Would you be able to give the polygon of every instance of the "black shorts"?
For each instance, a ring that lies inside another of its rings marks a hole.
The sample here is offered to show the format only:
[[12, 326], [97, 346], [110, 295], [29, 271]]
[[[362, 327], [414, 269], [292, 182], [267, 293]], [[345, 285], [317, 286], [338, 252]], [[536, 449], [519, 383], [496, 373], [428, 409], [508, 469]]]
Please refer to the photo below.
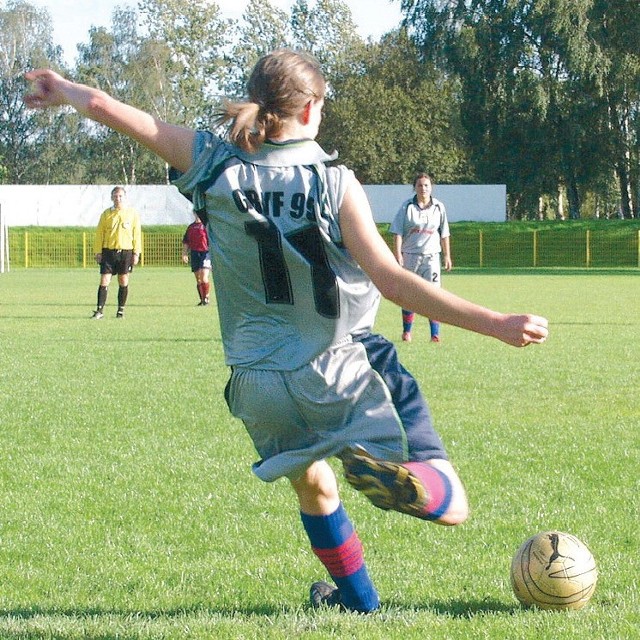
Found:
[[133, 266], [133, 250], [121, 250], [102, 248], [102, 257], [100, 265], [100, 274], [112, 274], [123, 275], [131, 273]]
[[202, 269], [206, 269], [211, 270], [211, 259], [208, 251], [197, 251], [191, 250], [191, 268], [192, 272], [196, 272]]

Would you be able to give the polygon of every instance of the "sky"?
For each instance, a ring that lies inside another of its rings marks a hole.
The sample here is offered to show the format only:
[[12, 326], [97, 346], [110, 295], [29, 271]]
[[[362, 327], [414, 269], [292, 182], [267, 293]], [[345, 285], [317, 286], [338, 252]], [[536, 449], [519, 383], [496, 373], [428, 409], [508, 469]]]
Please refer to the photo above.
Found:
[[[72, 66], [77, 54], [76, 44], [80, 42], [87, 43], [90, 26], [111, 28], [112, 11], [116, 7], [137, 6], [137, 2], [133, 0], [28, 0], [30, 4], [48, 9], [53, 22], [53, 43], [63, 47], [65, 61]], [[351, 11], [360, 35], [365, 38], [370, 37], [377, 39], [383, 34], [398, 26], [401, 19], [399, 0], [345, 0]], [[216, 0], [223, 16], [230, 18], [240, 18], [249, 0]], [[286, 10], [292, 6], [294, 0], [271, 0], [273, 5]]]

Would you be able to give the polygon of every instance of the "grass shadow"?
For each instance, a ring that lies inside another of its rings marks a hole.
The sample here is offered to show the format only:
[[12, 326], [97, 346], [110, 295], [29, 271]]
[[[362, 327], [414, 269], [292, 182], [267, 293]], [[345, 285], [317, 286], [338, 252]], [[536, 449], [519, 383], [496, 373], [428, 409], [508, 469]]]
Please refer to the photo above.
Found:
[[[195, 604], [190, 606], [156, 610], [129, 610], [94, 607], [83, 609], [67, 608], [19, 607], [12, 609], [0, 610], [0, 621], [12, 618], [25, 621], [42, 617], [63, 618], [78, 620], [113, 617], [124, 620], [151, 621], [165, 619], [178, 619], [195, 615], [235, 618], [239, 616], [247, 618], [266, 617], [298, 613], [302, 610], [312, 611], [310, 605], [280, 606], [218, 607], [207, 604]], [[511, 614], [521, 609], [521, 605], [508, 603], [492, 599], [483, 600], [454, 600], [427, 602], [415, 605], [409, 605], [405, 602], [391, 600], [383, 602], [383, 609], [407, 609], [433, 613], [451, 618], [468, 619], [488, 614]]]
[[[485, 599], [481, 600], [452, 600], [427, 602], [414, 606], [413, 608], [421, 611], [434, 613], [441, 616], [460, 619], [471, 619], [477, 616], [482, 616], [488, 614], [512, 614], [522, 608], [516, 603], [507, 603], [493, 599]], [[408, 605], [404, 603], [389, 601], [388, 605], [395, 608], [404, 608]]]

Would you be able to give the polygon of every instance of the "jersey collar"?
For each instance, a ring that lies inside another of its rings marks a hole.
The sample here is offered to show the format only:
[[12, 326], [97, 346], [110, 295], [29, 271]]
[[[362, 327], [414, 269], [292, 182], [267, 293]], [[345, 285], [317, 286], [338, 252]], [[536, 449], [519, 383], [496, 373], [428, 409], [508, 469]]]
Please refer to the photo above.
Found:
[[338, 155], [337, 150], [328, 155], [313, 139], [302, 139], [283, 142], [268, 141], [262, 144], [259, 150], [254, 153], [247, 153], [240, 149], [236, 149], [235, 155], [243, 161], [262, 166], [281, 166], [310, 165], [327, 162], [337, 159]]

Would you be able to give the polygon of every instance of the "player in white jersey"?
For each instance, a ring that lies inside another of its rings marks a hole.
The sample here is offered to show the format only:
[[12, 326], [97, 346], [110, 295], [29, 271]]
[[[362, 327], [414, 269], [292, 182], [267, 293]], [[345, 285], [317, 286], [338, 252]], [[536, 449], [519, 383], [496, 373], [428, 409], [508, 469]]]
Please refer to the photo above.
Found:
[[[441, 258], [446, 272], [452, 269], [450, 245], [450, 231], [445, 207], [443, 203], [432, 196], [432, 179], [427, 173], [419, 172], [414, 179], [415, 196], [402, 204], [390, 226], [390, 231], [394, 236], [394, 253], [399, 264], [437, 286], [441, 286]], [[414, 319], [414, 311], [402, 308], [403, 331], [402, 336], [403, 341], [411, 341], [411, 332]], [[430, 319], [431, 342], [440, 342], [439, 324], [435, 319]]]
[[379, 598], [364, 561], [362, 545], [341, 502], [336, 477], [326, 458], [337, 455], [343, 462], [346, 479], [376, 505], [447, 525], [464, 521], [468, 510], [465, 491], [431, 423], [428, 408], [413, 377], [399, 364], [393, 344], [371, 332], [379, 294], [415, 312], [520, 346], [545, 341], [548, 321], [538, 316], [496, 313], [439, 289], [399, 265], [376, 228], [363, 188], [348, 169], [324, 167], [330, 158], [314, 141], [320, 124], [326, 85], [317, 61], [307, 55], [282, 49], [262, 57], [250, 75], [247, 101], [226, 104], [220, 123], [231, 123], [228, 139], [163, 122], [96, 89], [68, 81], [48, 69], [25, 74], [34, 86], [24, 101], [33, 109], [69, 104], [81, 114], [136, 139], [184, 175], [175, 181], [207, 223], [226, 362], [232, 367], [225, 395], [232, 413], [243, 420], [260, 456], [254, 472], [266, 482], [287, 476], [297, 494], [302, 522], [314, 551], [336, 583], [317, 582], [311, 588], [312, 605], [337, 605], [348, 610], [368, 612], [379, 608]]

